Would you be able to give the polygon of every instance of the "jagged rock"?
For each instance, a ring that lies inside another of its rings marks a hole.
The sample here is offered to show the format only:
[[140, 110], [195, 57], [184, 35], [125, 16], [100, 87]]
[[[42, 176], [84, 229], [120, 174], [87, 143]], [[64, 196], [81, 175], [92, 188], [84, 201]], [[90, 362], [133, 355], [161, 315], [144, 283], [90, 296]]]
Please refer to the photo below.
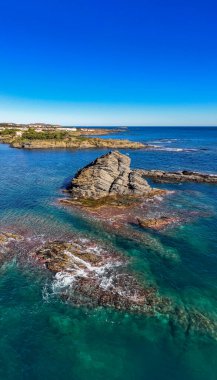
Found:
[[148, 192], [151, 188], [147, 182], [139, 172], [130, 169], [130, 160], [129, 156], [123, 155], [117, 151], [113, 151], [100, 157], [79, 171], [78, 172], [72, 181], [70, 190], [73, 198], [77, 199], [81, 198], [90, 199], [98, 199], [109, 196], [130, 196], [135, 195], [140, 196]]
[[158, 170], [137, 170], [138, 174], [147, 178], [151, 178], [154, 182], [162, 183], [183, 182], [187, 182], [208, 183], [217, 183], [217, 175], [208, 174], [190, 171], [185, 170], [181, 171], [173, 172], [169, 172]]

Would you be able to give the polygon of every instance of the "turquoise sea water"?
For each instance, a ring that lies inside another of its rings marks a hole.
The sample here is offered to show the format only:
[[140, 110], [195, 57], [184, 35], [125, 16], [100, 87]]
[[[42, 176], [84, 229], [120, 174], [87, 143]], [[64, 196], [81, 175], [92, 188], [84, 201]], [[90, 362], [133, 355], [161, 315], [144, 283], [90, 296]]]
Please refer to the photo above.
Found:
[[[52, 279], [27, 263], [22, 266], [19, 260], [13, 259], [8, 261], [0, 270], [0, 380], [49, 379], [83, 380], [90, 379], [170, 380], [174, 379], [199, 380], [217, 380], [217, 340], [212, 336], [190, 328], [186, 331], [178, 323], [172, 325], [162, 316], [149, 317], [100, 308], [96, 309], [78, 308], [64, 302], [57, 296], [44, 294]], [[60, 151], [28, 151], [12, 149], [5, 145], [0, 145], [0, 227], [31, 234], [42, 239], [71, 237], [80, 234], [93, 238], [121, 252], [130, 259], [129, 269], [134, 271], [138, 278], [148, 280], [160, 290], [161, 294], [170, 297], [176, 305], [181, 305], [187, 310], [194, 309], [216, 321], [217, 316], [217, 187], [213, 185], [188, 184], [163, 186], [177, 191], [166, 202], [168, 207], [187, 216], [194, 212], [198, 212], [197, 216], [184, 223], [160, 233], [146, 233], [149, 241], [154, 243], [148, 245], [104, 230], [99, 224], [92, 222], [73, 212], [58, 205], [57, 199], [64, 196], [60, 191], [77, 170], [107, 150]], [[158, 150], [148, 151], [142, 150], [122, 151], [129, 154], [134, 168], [186, 169], [217, 173], [217, 128], [130, 128], [112, 137], [123, 138], [145, 142], [158, 146]]]

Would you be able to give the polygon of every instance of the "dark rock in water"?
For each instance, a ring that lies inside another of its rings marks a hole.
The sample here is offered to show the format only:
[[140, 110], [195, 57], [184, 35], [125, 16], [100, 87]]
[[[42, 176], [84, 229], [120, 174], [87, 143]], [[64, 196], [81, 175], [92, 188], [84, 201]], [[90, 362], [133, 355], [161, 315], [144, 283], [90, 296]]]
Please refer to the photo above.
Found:
[[88, 199], [98, 199], [109, 196], [121, 196], [142, 195], [146, 193], [150, 190], [150, 187], [145, 179], [136, 171], [130, 169], [130, 158], [127, 156], [122, 154], [117, 151], [113, 151], [96, 159], [77, 173], [71, 184], [70, 189], [72, 197], [75, 199], [83, 198]]
[[54, 241], [47, 243], [36, 251], [36, 256], [41, 262], [45, 263], [47, 268], [52, 271], [56, 273], [62, 271], [69, 271], [72, 275], [77, 273], [77, 271], [81, 270], [85, 270], [85, 266], [90, 269], [91, 265], [98, 266], [102, 261], [99, 255], [92, 253], [90, 248], [88, 251], [88, 247], [84, 248], [80, 246], [75, 242], [70, 242]]
[[163, 183], [184, 182], [210, 183], [216, 184], [217, 182], [217, 175], [207, 174], [191, 171], [186, 170], [174, 172], [169, 172], [158, 170], [138, 170], [139, 175], [143, 176], [146, 178], [151, 178], [154, 182]]
[[0, 235], [0, 265], [4, 264], [5, 261], [9, 260], [13, 257], [14, 251], [14, 244], [15, 244], [23, 240], [23, 237], [20, 235], [8, 232], [2, 232], [1, 230]]
[[78, 306], [84, 305], [90, 307], [108, 307], [123, 311], [130, 311], [139, 313], [149, 316], [165, 316], [172, 326], [181, 326], [186, 335], [196, 330], [204, 334], [217, 338], [216, 330], [217, 326], [216, 322], [208, 316], [193, 308], [186, 309], [183, 305], [177, 306], [168, 298], [159, 294], [156, 288], [147, 284], [139, 282], [133, 273], [128, 271], [126, 265], [126, 260], [117, 253], [109, 251], [87, 239], [82, 239], [69, 242], [57, 241], [49, 242], [45, 244], [34, 253], [35, 258], [46, 265], [49, 270], [54, 273], [54, 280], [51, 287], [51, 292], [58, 294], [64, 299]]
[[49, 242], [34, 252], [35, 257], [51, 271], [55, 274], [55, 278], [53, 287], [63, 297], [77, 305], [100, 306], [112, 307], [117, 309], [126, 310], [136, 310], [151, 315], [156, 311], [164, 312], [170, 303], [167, 299], [163, 299], [157, 295], [156, 289], [148, 285], [143, 287], [133, 275], [126, 270], [124, 258], [118, 254], [110, 252], [100, 247], [86, 239], [85, 241], [62, 242], [58, 241]]
[[[16, 256], [20, 264], [28, 265], [42, 264], [54, 274], [50, 288], [51, 295], [57, 294], [71, 303], [78, 306], [84, 305], [90, 307], [108, 307], [123, 311], [129, 311], [139, 313], [145, 316], [153, 316], [162, 317], [168, 321], [172, 328], [181, 327], [186, 334], [197, 331], [217, 339], [217, 324], [215, 320], [202, 312], [193, 308], [187, 308], [183, 305], [176, 306], [173, 300], [159, 294], [156, 288], [144, 282], [140, 282], [136, 277], [134, 273], [127, 268], [127, 260], [120, 254], [102, 246], [95, 242], [83, 237], [79, 237], [75, 238], [71, 241], [50, 241], [37, 248], [37, 246], [32, 247], [31, 239], [24, 237], [20, 235], [4, 231], [0, 233], [0, 264], [5, 262]], [[40, 240], [35, 242], [38, 244]]]

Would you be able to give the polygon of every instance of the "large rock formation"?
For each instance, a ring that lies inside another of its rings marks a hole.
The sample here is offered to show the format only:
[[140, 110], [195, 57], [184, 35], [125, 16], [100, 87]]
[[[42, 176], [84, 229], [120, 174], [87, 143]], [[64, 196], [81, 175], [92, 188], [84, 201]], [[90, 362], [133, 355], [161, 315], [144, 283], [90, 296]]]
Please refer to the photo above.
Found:
[[79, 171], [74, 178], [71, 184], [70, 189], [73, 198], [76, 199], [82, 198], [89, 199], [99, 199], [103, 197], [114, 196], [140, 196], [152, 190], [147, 182], [139, 172], [130, 169], [130, 157], [122, 154], [117, 151], [113, 151], [100, 157]]

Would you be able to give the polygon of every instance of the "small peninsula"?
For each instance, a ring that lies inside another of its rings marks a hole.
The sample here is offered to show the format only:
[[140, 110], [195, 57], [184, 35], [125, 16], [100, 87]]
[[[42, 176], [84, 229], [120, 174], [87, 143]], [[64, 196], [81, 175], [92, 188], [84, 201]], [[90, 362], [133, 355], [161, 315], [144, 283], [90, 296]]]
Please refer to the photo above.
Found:
[[9, 144], [12, 148], [27, 149], [86, 149], [97, 148], [120, 149], [133, 149], [150, 148], [149, 145], [122, 139], [105, 139], [98, 137], [94, 137], [92, 136], [106, 135], [121, 131], [118, 129], [110, 129], [102, 128], [98, 129], [94, 128], [70, 128], [41, 124], [19, 125], [9, 124], [0, 124], [0, 142]]

